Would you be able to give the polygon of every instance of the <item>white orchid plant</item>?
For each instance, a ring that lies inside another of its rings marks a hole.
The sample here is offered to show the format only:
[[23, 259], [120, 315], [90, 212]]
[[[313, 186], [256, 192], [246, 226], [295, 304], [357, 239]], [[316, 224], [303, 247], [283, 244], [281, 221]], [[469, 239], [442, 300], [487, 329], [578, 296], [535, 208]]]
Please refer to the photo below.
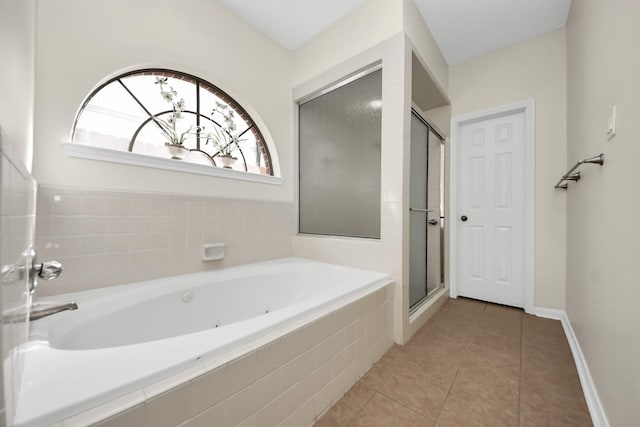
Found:
[[194, 134], [192, 125], [184, 132], [177, 131], [177, 123], [182, 117], [185, 105], [184, 99], [178, 96], [177, 92], [168, 83], [168, 78], [156, 76], [155, 84], [159, 85], [161, 95], [166, 102], [171, 103], [173, 112], [170, 117], [165, 120], [152, 115], [151, 117], [158, 126], [165, 137], [168, 141], [168, 144], [177, 145], [182, 145], [188, 136]]
[[240, 149], [239, 144], [242, 140], [237, 137], [239, 136], [234, 135], [237, 129], [234, 119], [235, 114], [233, 110], [226, 104], [216, 101], [216, 108], [212, 111], [211, 116], [214, 126], [213, 132], [205, 132], [206, 143], [211, 142], [218, 151], [220, 156], [229, 157], [233, 157], [232, 152]]

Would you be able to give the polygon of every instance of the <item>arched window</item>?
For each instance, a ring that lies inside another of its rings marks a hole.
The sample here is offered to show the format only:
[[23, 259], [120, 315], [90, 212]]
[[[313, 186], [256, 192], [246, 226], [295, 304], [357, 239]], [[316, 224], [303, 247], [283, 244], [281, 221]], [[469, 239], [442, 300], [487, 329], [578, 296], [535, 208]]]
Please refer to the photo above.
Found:
[[104, 83], [87, 97], [75, 120], [72, 139], [75, 143], [166, 158], [269, 175], [273, 175], [271, 159], [263, 137], [256, 124], [244, 109], [226, 93], [207, 81], [185, 73], [163, 69], [143, 69], [120, 75]]

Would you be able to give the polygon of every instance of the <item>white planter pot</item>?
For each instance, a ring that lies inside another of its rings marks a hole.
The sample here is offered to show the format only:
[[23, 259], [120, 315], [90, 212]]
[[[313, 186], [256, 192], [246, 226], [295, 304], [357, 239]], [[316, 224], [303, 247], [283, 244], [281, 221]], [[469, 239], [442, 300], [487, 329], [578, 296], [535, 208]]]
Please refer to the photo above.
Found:
[[217, 156], [216, 159], [217, 160], [219, 159], [223, 165], [224, 168], [227, 168], [232, 169], [233, 166], [236, 162], [237, 160], [238, 159], [232, 156]]
[[165, 143], [165, 147], [167, 147], [172, 159], [180, 160], [184, 159], [184, 158], [189, 151], [190, 150], [180, 144], [173, 144]]

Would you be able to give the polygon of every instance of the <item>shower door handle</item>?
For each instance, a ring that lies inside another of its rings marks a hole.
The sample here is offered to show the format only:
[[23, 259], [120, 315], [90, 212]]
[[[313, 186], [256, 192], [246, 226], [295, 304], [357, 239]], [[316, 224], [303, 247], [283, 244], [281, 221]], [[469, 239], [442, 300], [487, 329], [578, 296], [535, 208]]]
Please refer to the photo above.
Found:
[[428, 209], [414, 208], [410, 208], [410, 211], [415, 212], [421, 212], [426, 213], [433, 212], [433, 209]]
[[427, 222], [431, 225], [438, 225], [439, 223], [440, 222], [436, 219], [432, 219]]

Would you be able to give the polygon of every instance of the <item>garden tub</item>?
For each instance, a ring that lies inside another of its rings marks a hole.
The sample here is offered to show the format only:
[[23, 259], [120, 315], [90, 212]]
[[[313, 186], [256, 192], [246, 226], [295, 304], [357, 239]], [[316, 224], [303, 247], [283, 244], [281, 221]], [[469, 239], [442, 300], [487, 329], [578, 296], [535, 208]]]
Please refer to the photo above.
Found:
[[[341, 303], [390, 287], [391, 280], [385, 274], [295, 258], [272, 261], [67, 294], [43, 299], [56, 301], [73, 300], [78, 304], [79, 310], [59, 313], [32, 323], [30, 339], [20, 350], [26, 353], [25, 371], [15, 421], [18, 426], [38, 426], [56, 423], [162, 381], [182, 371], [199, 369], [203, 372], [210, 371], [215, 360], [224, 360], [223, 355], [243, 349], [251, 350], [249, 344], [263, 337], [279, 338], [278, 331], [287, 332], [287, 326], [308, 319], [314, 321], [340, 307]], [[391, 302], [385, 305], [385, 319], [390, 319]], [[382, 328], [388, 336], [390, 328], [388, 321]], [[379, 306], [386, 297], [375, 301]]]

